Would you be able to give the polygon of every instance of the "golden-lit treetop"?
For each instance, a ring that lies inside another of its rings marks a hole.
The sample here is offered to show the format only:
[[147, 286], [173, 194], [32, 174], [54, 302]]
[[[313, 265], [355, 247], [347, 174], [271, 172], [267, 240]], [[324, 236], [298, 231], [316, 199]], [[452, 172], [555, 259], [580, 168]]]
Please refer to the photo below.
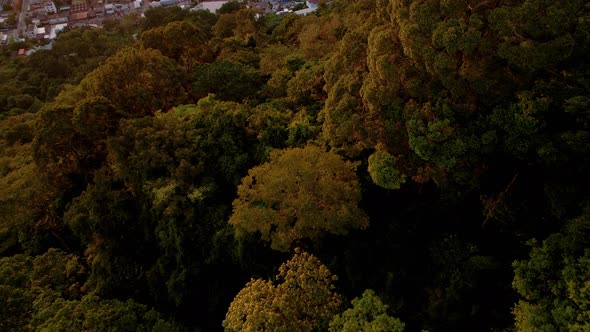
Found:
[[352, 164], [343, 160], [337, 155], [315, 146], [273, 152], [269, 162], [251, 169], [238, 188], [238, 197], [233, 204], [233, 214], [229, 222], [233, 225], [238, 236], [259, 232], [265, 241], [270, 241], [273, 249], [287, 251], [295, 244], [304, 239], [316, 239], [326, 233], [345, 234], [351, 229], [365, 228], [368, 224], [368, 218], [358, 206], [360, 191], [358, 181]]

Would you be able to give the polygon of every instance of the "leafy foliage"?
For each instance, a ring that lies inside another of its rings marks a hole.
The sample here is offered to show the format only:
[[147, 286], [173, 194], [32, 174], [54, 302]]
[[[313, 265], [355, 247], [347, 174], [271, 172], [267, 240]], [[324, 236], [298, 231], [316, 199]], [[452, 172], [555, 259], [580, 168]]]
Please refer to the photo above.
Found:
[[368, 219], [358, 205], [360, 196], [358, 182], [352, 166], [333, 153], [325, 152], [317, 146], [307, 146], [273, 153], [269, 162], [251, 169], [238, 188], [238, 198], [233, 202], [234, 210], [229, 223], [235, 227], [238, 236], [260, 232], [264, 241], [270, 241], [273, 249], [286, 251], [303, 239], [317, 239], [325, 233], [345, 234], [351, 229], [367, 227]]
[[563, 230], [550, 236], [540, 244], [533, 241], [530, 256], [527, 260], [514, 261], [515, 275], [513, 286], [522, 298], [514, 308], [517, 331], [585, 330], [590, 327], [590, 291], [587, 280], [590, 276], [590, 252], [588, 240], [588, 234], [590, 230], [590, 219], [585, 215], [570, 221], [565, 225]]
[[356, 298], [352, 300], [353, 307], [345, 311], [341, 314], [336, 315], [330, 323], [329, 331], [340, 331], [344, 332], [361, 331], [378, 331], [403, 332], [405, 325], [399, 319], [391, 317], [386, 312], [387, 308], [376, 295], [373, 290], [365, 290], [360, 298]]
[[308, 331], [325, 329], [330, 319], [338, 309], [342, 301], [339, 295], [333, 291], [333, 283], [336, 279], [325, 266], [314, 256], [297, 248], [293, 257], [288, 261], [280, 266], [276, 286], [271, 282], [253, 278], [236, 296], [230, 306], [223, 325], [226, 331], [259, 331], [263, 330], [284, 331]]
[[369, 166], [367, 167], [372, 179], [375, 184], [387, 189], [399, 189], [401, 185], [405, 182], [405, 178], [396, 168], [396, 159], [387, 152], [378, 150], [368, 158]]
[[[391, 307], [409, 330], [454, 331], [587, 329], [587, 225], [590, 144], [588, 62], [590, 23], [587, 2], [530, 0], [473, 1], [335, 0], [319, 2], [318, 10], [308, 16], [265, 14], [263, 4], [227, 3], [218, 14], [170, 6], [103, 21], [104, 29], [72, 28], [61, 33], [50, 49], [31, 49], [42, 41], [13, 42], [0, 47], [0, 288], [2, 330], [218, 330], [232, 299], [252, 275], [273, 275], [285, 252], [296, 246], [310, 248], [339, 275], [338, 292], [350, 298], [374, 288], [381, 298], [367, 292], [336, 318], [333, 329], [401, 329], [401, 323], [386, 314]], [[334, 289], [327, 282], [317, 289], [329, 311], [310, 312], [304, 295], [288, 291], [318, 284], [301, 276], [332, 277], [305, 254], [296, 264], [281, 268], [277, 282], [253, 280], [239, 294], [226, 318], [226, 328], [325, 330], [336, 313]], [[15, 56], [20, 48], [33, 51], [26, 56]], [[184, 326], [174, 323], [162, 313], [170, 314]], [[523, 245], [535, 237], [544, 241]]]
[[153, 49], [129, 48], [121, 49], [117, 54], [110, 58], [101, 66], [89, 74], [80, 84], [85, 94], [89, 96], [102, 96], [110, 99], [113, 104], [130, 114], [137, 115], [144, 115], [151, 114], [160, 109], [167, 109], [186, 97], [180, 84], [181, 78], [177, 64], [169, 58], [162, 55], [159, 51]]
[[125, 302], [114, 300], [102, 300], [96, 296], [86, 295], [79, 301], [69, 301], [62, 299], [58, 299], [49, 304], [43, 303], [49, 299], [43, 298], [35, 303], [36, 313], [31, 323], [37, 329], [43, 330], [76, 331], [86, 330], [99, 331], [148, 331], [152, 332], [179, 331], [179, 327], [175, 323], [164, 320], [159, 313], [142, 305], [129, 300]]

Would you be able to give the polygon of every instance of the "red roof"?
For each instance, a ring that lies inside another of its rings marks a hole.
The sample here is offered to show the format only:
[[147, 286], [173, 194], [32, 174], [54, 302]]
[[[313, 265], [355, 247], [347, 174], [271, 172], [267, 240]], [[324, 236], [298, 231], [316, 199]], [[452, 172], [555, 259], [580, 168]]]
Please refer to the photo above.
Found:
[[24, 55], [26, 54], [26, 50], [24, 49], [19, 49], [18, 54], [19, 55]]

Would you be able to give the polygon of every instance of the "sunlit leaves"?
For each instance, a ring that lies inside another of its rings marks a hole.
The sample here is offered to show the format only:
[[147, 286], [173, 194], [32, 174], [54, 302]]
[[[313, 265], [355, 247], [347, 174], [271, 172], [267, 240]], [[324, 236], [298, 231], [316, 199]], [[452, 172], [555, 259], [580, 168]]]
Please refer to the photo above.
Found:
[[109, 99], [119, 108], [131, 114], [144, 115], [151, 114], [160, 109], [167, 109], [176, 104], [184, 98], [185, 94], [181, 86], [180, 74], [176, 62], [164, 56], [158, 51], [153, 49], [133, 48], [124, 48], [91, 73], [81, 82], [81, 86], [89, 96], [102, 96]]
[[223, 324], [226, 331], [307, 331], [326, 329], [329, 321], [339, 308], [342, 302], [341, 297], [333, 291], [336, 278], [316, 257], [308, 253], [297, 250], [292, 259], [281, 265], [275, 283], [258, 279], [253, 279], [238, 293], [230, 306]]
[[385, 151], [378, 150], [369, 157], [368, 161], [369, 163], [368, 170], [374, 183], [386, 189], [399, 189], [404, 182], [405, 184], [405, 176], [396, 168], [400, 167], [395, 165], [397, 164], [395, 157]]
[[512, 284], [521, 297], [513, 310], [517, 331], [539, 331], [562, 330], [584, 331], [590, 327], [590, 289], [588, 282], [590, 275], [590, 251], [588, 247], [588, 235], [590, 231], [589, 217], [585, 215], [568, 222], [562, 231], [552, 235], [541, 243], [533, 242], [529, 259], [514, 262], [515, 277]]
[[345, 234], [351, 229], [364, 228], [368, 225], [367, 217], [358, 206], [360, 195], [358, 181], [350, 163], [344, 161], [336, 154], [323, 151], [320, 147], [308, 146], [306, 147], [274, 152], [269, 162], [251, 169], [238, 188], [238, 198], [234, 202], [234, 212], [229, 222], [235, 227], [238, 236], [260, 232], [264, 241], [271, 241], [271, 247], [285, 252], [294, 244], [305, 239], [316, 239], [326, 233]]
[[210, 61], [213, 56], [212, 51], [208, 44], [208, 36], [206, 30], [187, 20], [172, 22], [164, 26], [155, 28], [144, 32], [141, 36], [140, 43], [146, 48], [151, 48], [159, 50], [162, 54], [176, 61], [177, 63], [182, 64], [188, 73], [196, 63], [201, 63]]
[[383, 332], [400, 332], [404, 331], [405, 325], [399, 319], [389, 316], [387, 312], [388, 306], [382, 303], [373, 290], [365, 290], [360, 298], [356, 298], [352, 300], [352, 308], [348, 309], [341, 314], [336, 315], [330, 323], [330, 327], [329, 331], [334, 332], [353, 332], [360, 331]]

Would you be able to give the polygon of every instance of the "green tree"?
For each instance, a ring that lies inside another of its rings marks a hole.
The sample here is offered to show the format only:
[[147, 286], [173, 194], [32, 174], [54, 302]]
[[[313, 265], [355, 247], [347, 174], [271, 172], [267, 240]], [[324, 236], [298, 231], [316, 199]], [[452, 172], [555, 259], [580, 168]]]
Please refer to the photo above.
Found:
[[174, 60], [178, 63], [182, 65], [186, 72], [190, 73], [195, 64], [209, 62], [213, 59], [213, 53], [208, 44], [209, 37], [207, 31], [202, 27], [188, 20], [170, 22], [167, 25], [154, 28], [146, 31], [141, 35], [140, 42], [145, 48], [151, 48], [159, 50], [162, 54]]
[[353, 32], [345, 35], [340, 43], [336, 53], [327, 60], [325, 67], [324, 79], [326, 83], [325, 88], [328, 93], [324, 108], [318, 116], [323, 123], [323, 135], [328, 144], [336, 150], [344, 152], [348, 155], [357, 155], [361, 151], [371, 145], [373, 141], [370, 136], [369, 128], [364, 125], [365, 117], [362, 102], [360, 98], [360, 89], [366, 73], [366, 49], [367, 39], [366, 35], [359, 32]]
[[261, 82], [261, 78], [259, 72], [255, 69], [249, 66], [234, 62], [225, 61], [210, 63], [200, 64], [195, 67], [192, 73], [192, 96], [194, 100], [198, 100], [210, 94], [214, 94], [219, 100], [240, 102], [246, 99], [255, 99]]
[[82, 286], [86, 277], [86, 271], [79, 257], [55, 249], [51, 249], [42, 255], [34, 257], [21, 254], [0, 259], [0, 300], [3, 304], [0, 309], [0, 329], [8, 331], [31, 331], [30, 323], [34, 313], [34, 307], [40, 298], [48, 297], [72, 300], [80, 299], [82, 292]]
[[284, 148], [288, 138], [288, 126], [294, 116], [291, 111], [280, 108], [280, 105], [269, 103], [259, 105], [252, 110], [252, 114], [248, 119], [248, 128], [257, 135], [258, 140], [263, 147], [267, 148]]
[[93, 295], [86, 295], [80, 300], [70, 301], [59, 298], [53, 300], [49, 298], [41, 298], [35, 302], [35, 312], [31, 324], [35, 330], [62, 331], [66, 332], [85, 331], [142, 331], [151, 332], [180, 331], [179, 327], [176, 323], [164, 319], [162, 315], [142, 304], [137, 303], [131, 300], [124, 301], [114, 300], [103, 300]]
[[590, 329], [590, 287], [588, 283], [590, 276], [590, 251], [589, 247], [590, 219], [586, 214], [568, 222], [560, 232], [551, 235], [541, 243], [533, 241], [529, 259], [516, 261], [513, 263], [515, 274], [513, 286], [521, 298], [513, 309], [517, 331], [584, 331]]
[[378, 150], [368, 158], [369, 165], [368, 170], [370, 175], [374, 183], [386, 189], [399, 189], [404, 182], [405, 184], [405, 177], [396, 167], [397, 162], [395, 157], [394, 157], [386, 151]]
[[365, 290], [360, 298], [356, 298], [352, 300], [352, 308], [348, 309], [341, 314], [336, 314], [330, 323], [329, 331], [334, 332], [353, 332], [357, 331], [386, 332], [403, 332], [406, 325], [398, 319], [390, 316], [387, 313], [388, 306], [382, 303], [373, 290]]
[[252, 279], [236, 296], [229, 308], [223, 326], [226, 331], [303, 331], [322, 330], [326, 328], [330, 320], [339, 308], [342, 302], [340, 295], [334, 292], [333, 283], [337, 278], [314, 256], [297, 248], [293, 257], [279, 267], [279, 272], [276, 278], [276, 285], [271, 282], [260, 279]]
[[8, 25], [12, 26], [16, 26], [17, 22], [17, 18], [16, 13], [12, 12], [14, 13], [10, 13], [7, 19], [7, 21]]
[[166, 110], [184, 100], [185, 92], [182, 86], [182, 77], [177, 65], [173, 60], [162, 55], [159, 51], [154, 49], [134, 48], [129, 47], [121, 50], [92, 72], [80, 83], [83, 92], [89, 97], [102, 96], [109, 99], [117, 108], [123, 110], [133, 116], [141, 116], [150, 114], [161, 109]]
[[141, 22], [143, 30], [147, 30], [161, 26], [165, 26], [169, 23], [177, 21], [182, 21], [187, 16], [187, 11], [182, 10], [182, 8], [175, 6], [171, 6], [169, 7], [164, 7], [152, 8], [148, 10], [144, 13], [145, 18]]
[[34, 297], [27, 290], [28, 283], [30, 282], [29, 272], [32, 266], [32, 259], [24, 255], [17, 255], [12, 257], [0, 259], [0, 300], [3, 304], [0, 308], [0, 329], [6, 331], [28, 331], [27, 327], [27, 323], [30, 319], [30, 314]]
[[272, 152], [269, 162], [251, 169], [238, 188], [238, 197], [233, 204], [233, 214], [229, 221], [234, 227], [238, 236], [260, 232], [264, 241], [270, 241], [273, 249], [287, 251], [300, 241], [307, 239], [316, 239], [327, 233], [345, 235], [350, 229], [365, 228], [368, 224], [367, 215], [357, 206], [360, 199], [360, 190], [353, 165], [343, 160], [337, 155], [316, 146]]
[[52, 238], [51, 225], [51, 220], [48, 215], [48, 204], [51, 200], [53, 188], [47, 185], [43, 173], [36, 165], [33, 156], [33, 129], [37, 116], [32, 114], [13, 116], [0, 121], [0, 239], [0, 253], [20, 246], [26, 251], [31, 252], [43, 251], [43, 243]]
[[239, 11], [242, 7], [242, 6], [238, 1], [234, 0], [224, 3], [218, 11], [217, 10], [218, 15], [228, 14]]
[[231, 229], [227, 222], [237, 185], [252, 163], [251, 152], [255, 151], [255, 139], [246, 128], [247, 119], [250, 114], [247, 108], [235, 103], [217, 101], [210, 97], [202, 99], [197, 105], [185, 105], [151, 117], [122, 120], [117, 134], [109, 138], [109, 164], [98, 172], [92, 184], [69, 206], [64, 219], [82, 241], [91, 270], [89, 286], [101, 296], [128, 296], [134, 298], [144, 298], [147, 292], [163, 306], [177, 308], [192, 306], [199, 309], [203, 324], [212, 324], [211, 320], [204, 318], [222, 304], [230, 274], [225, 278], [218, 274], [219, 269], [226, 268], [231, 270], [236, 267], [224, 265], [228, 252], [226, 248], [232, 245]]

